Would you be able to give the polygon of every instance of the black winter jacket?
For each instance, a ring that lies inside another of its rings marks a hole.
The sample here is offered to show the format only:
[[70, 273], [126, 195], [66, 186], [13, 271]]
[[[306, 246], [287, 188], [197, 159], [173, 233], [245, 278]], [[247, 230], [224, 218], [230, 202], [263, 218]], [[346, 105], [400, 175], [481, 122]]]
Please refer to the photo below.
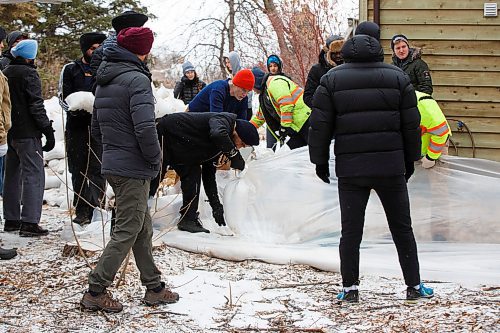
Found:
[[161, 153], [155, 126], [154, 101], [151, 85], [151, 75], [145, 66], [138, 57], [120, 46], [108, 47], [104, 52], [104, 59], [98, 70], [94, 109], [92, 117], [92, 136], [103, 146], [101, 174], [115, 175], [133, 178], [146, 179], [155, 177], [160, 169]]
[[306, 105], [312, 108], [312, 99], [317, 87], [319, 86], [321, 77], [329, 71], [333, 67], [326, 62], [325, 56], [326, 54], [324, 50], [320, 51], [318, 63], [313, 65], [309, 71], [304, 91], [303, 99]]
[[223, 153], [228, 155], [237, 148], [231, 138], [235, 126], [237, 115], [223, 112], [219, 113], [180, 112], [163, 116], [158, 122], [158, 130], [159, 136], [163, 138], [164, 161], [170, 165], [200, 165], [206, 162], [213, 161]]
[[313, 99], [313, 109], [310, 119], [309, 146], [311, 163], [320, 164], [327, 164], [329, 160], [329, 147], [332, 139], [335, 135], [334, 149], [336, 158], [336, 177], [387, 177], [405, 174], [405, 163], [412, 163], [420, 158], [420, 120], [415, 93], [407, 75], [397, 67], [383, 63], [383, 51], [378, 40], [366, 35], [358, 35], [345, 42], [341, 52], [346, 64], [336, 67], [323, 77]]
[[6, 49], [8, 50], [3, 51], [1, 56], [0, 59], [0, 70], [2, 70], [3, 71], [10, 63], [14, 58], [10, 52], [10, 49]]
[[[62, 73], [61, 94], [60, 98], [64, 101], [71, 93], [82, 91], [86, 91], [90, 92], [92, 87], [92, 74], [90, 70], [90, 66], [83, 63], [81, 59], [79, 59], [64, 66]], [[87, 131], [87, 127], [91, 125], [91, 114], [84, 110], [79, 111], [71, 111], [67, 112], [67, 117], [66, 130], [70, 131], [75, 130], [82, 130]]]
[[27, 64], [24, 59], [18, 57], [11, 61], [9, 65], [5, 68], [3, 72], [8, 79], [12, 109], [11, 107], [11, 116], [12, 126], [8, 133], [8, 138], [15, 138], [15, 139], [36, 137], [41, 138], [43, 129], [51, 126], [44, 107], [44, 101], [42, 97], [41, 81], [34, 64]]
[[174, 97], [182, 100], [185, 104], [189, 104], [194, 98], [206, 85], [206, 83], [202, 81], [196, 76], [193, 80], [189, 80], [186, 76], [183, 76], [180, 81], [177, 82], [174, 89]]

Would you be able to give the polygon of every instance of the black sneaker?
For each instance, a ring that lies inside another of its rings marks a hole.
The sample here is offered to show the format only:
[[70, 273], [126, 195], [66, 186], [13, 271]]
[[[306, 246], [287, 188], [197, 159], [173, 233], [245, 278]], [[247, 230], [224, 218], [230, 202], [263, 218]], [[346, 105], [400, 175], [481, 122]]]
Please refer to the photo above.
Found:
[[19, 231], [21, 226], [21, 221], [19, 220], [7, 220], [6, 218], [4, 225], [4, 231], [6, 232]]
[[343, 302], [354, 303], [360, 302], [359, 301], [359, 295], [358, 290], [354, 290], [346, 291], [342, 290], [337, 296], [336, 299]]
[[40, 224], [22, 222], [19, 234], [20, 234], [21, 237], [30, 237], [43, 236], [48, 234], [48, 230], [43, 228], [38, 225]]
[[407, 287], [406, 300], [409, 301], [415, 301], [422, 298], [431, 298], [434, 296], [434, 292], [432, 288], [428, 287], [427, 287], [422, 283], [420, 283], [420, 287], [418, 290], [413, 287]]
[[198, 217], [196, 219], [190, 220], [185, 219], [181, 220], [178, 224], [178, 229], [182, 231], [185, 231], [193, 233], [197, 233], [201, 232], [210, 233], [210, 231], [206, 229], [202, 226], [201, 222]]

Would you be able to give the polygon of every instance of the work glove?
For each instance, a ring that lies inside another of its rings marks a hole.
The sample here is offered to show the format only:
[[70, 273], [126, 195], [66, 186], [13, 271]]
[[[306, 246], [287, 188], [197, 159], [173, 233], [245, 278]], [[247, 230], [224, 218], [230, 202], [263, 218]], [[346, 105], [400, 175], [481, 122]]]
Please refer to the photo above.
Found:
[[46, 139], [46, 143], [45, 144], [42, 148], [43, 151], [48, 152], [52, 150], [55, 146], [55, 141], [54, 130], [51, 125], [49, 125], [41, 130]]
[[329, 176], [330, 176], [329, 168], [329, 164], [317, 164], [316, 167], [316, 175], [324, 182], [328, 184], [330, 184]]
[[433, 159], [432, 159], [427, 155], [421, 159], [422, 167], [426, 169], [430, 169], [431, 168], [435, 165], [436, 161]]
[[408, 182], [408, 181], [413, 174], [415, 170], [414, 163], [413, 161], [409, 162], [405, 162], [405, 167], [406, 171], [404, 177], [405, 175], [406, 182]]
[[289, 127], [281, 127], [279, 131], [279, 138], [280, 142], [284, 142], [287, 136], [291, 137], [297, 134], [294, 130]]
[[221, 205], [216, 206], [218, 207], [213, 208], [213, 216], [216, 222], [219, 226], [226, 226], [225, 220], [224, 217], [224, 213], [223, 206]]
[[235, 149], [235, 152], [231, 153], [229, 156], [229, 157], [231, 161], [230, 167], [234, 169], [240, 170], [240, 171], [244, 170], [245, 166], [245, 162], [241, 155], [239, 151]]
[[8, 144], [3, 144], [1, 145], [0, 146], [0, 157], [2, 157], [6, 155], [8, 148]]

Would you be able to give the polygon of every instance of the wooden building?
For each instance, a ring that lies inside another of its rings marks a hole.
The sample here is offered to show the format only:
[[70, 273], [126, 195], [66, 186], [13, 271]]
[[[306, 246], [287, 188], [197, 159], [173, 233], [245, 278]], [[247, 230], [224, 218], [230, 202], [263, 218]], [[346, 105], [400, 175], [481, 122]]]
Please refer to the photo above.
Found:
[[500, 161], [500, 19], [498, 15], [498, 1], [486, 0], [359, 0], [360, 15], [359, 22], [369, 20], [377, 22], [381, 29], [381, 42], [385, 52], [385, 62], [391, 62], [392, 51], [390, 47], [390, 38], [396, 34], [403, 34], [407, 36], [412, 47], [421, 47], [423, 54], [422, 59], [427, 62], [430, 68], [434, 87], [433, 97], [438, 101], [448, 119], [453, 131], [452, 143], [449, 153], [465, 156], [483, 158]]

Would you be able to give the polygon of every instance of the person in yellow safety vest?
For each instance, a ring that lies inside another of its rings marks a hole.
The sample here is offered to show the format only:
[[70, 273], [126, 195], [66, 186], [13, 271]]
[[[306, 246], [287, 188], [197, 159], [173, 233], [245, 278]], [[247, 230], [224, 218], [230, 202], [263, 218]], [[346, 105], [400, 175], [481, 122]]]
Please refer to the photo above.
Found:
[[257, 129], [266, 122], [270, 131], [281, 143], [285, 142], [286, 138], [291, 137], [286, 143], [290, 149], [294, 149], [308, 145], [309, 117], [312, 110], [303, 102], [303, 89], [288, 77], [284, 75], [266, 75], [259, 67], [255, 67], [251, 70], [254, 75], [255, 79], [254, 91], [259, 94], [259, 110], [250, 121]]
[[422, 92], [416, 91], [419, 112], [421, 116], [421, 123], [420, 121], [422, 148], [421, 146], [422, 166], [427, 169], [433, 167], [436, 161], [441, 155], [446, 146], [447, 141], [449, 136], [451, 136], [451, 130], [443, 113], [437, 102], [429, 95]]

